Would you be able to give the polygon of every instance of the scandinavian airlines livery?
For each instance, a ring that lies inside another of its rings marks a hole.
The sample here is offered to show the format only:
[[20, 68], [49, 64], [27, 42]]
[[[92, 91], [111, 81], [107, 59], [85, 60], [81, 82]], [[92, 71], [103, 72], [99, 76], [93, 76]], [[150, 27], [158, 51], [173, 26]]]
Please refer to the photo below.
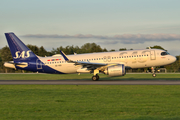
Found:
[[99, 73], [103, 73], [110, 76], [124, 76], [126, 73], [126, 69], [131, 68], [143, 68], [150, 67], [152, 68], [153, 76], [155, 77], [156, 75], [153, 68], [157, 66], [163, 66], [169, 64], [170, 64], [176, 61], [176, 57], [173, 56], [163, 50], [155, 49], [133, 50], [127, 51], [105, 52], [93, 53], [81, 54], [67, 55], [62, 51], [60, 51], [61, 55], [56, 55], [49, 57], [40, 57], [34, 54], [14, 33], [5, 33], [6, 38], [8, 42], [13, 59], [13, 61], [5, 62], [4, 66], [7, 67], [11, 68], [31, 71], [35, 72], [50, 73], [58, 74], [81, 73], [92, 73], [93, 75], [91, 79], [95, 81], [100, 79], [98, 75]]

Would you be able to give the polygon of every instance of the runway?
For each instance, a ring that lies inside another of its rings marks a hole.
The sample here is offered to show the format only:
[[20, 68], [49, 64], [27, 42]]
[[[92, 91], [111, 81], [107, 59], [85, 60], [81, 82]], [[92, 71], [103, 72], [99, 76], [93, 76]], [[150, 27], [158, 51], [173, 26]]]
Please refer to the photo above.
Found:
[[115, 80], [111, 80], [107, 81], [108, 80], [103, 81], [99, 81], [83, 80], [0, 80], [0, 85], [180, 85], [180, 80], [173, 80], [175, 81], [167, 80], [156, 80], [152, 81], [148, 80], [123, 80], [125, 81], [119, 80], [120, 81]]

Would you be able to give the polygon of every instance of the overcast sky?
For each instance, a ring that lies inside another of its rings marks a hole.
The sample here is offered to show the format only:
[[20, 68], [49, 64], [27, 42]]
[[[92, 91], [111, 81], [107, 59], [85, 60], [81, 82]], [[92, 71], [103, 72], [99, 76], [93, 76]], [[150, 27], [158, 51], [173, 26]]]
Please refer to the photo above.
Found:
[[180, 55], [180, 0], [0, 0], [0, 48], [6, 46], [7, 42], [3, 33], [9, 32], [13, 32], [26, 44], [30, 44], [39, 46], [44, 46], [46, 50], [50, 51], [53, 48], [70, 45], [80, 46], [86, 43], [90, 43], [94, 42], [103, 48], [120, 50], [118, 48], [137, 49], [144, 49], [149, 46], [160, 45], [173, 55]]

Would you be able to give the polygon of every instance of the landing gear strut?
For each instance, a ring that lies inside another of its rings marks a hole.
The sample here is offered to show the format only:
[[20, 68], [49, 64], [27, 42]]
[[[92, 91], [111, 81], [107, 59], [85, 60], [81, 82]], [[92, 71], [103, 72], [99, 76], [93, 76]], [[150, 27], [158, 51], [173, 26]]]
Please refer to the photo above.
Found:
[[92, 76], [92, 80], [95, 81], [99, 80], [99, 75], [98, 77], [99, 70], [97, 69], [96, 68], [93, 72], [94, 75]]
[[95, 81], [99, 80], [99, 77], [97, 73], [96, 75], [92, 76], [92, 80]]
[[155, 71], [154, 68], [155, 67], [151, 67], [151, 72], [153, 73], [152, 76], [155, 77], [156, 77]]

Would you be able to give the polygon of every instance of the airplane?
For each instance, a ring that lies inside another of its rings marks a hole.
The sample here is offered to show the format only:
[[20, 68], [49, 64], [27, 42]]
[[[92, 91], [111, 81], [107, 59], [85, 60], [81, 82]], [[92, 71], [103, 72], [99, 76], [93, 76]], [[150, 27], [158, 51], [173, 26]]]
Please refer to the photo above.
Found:
[[76, 54], [71, 55], [67, 55], [62, 51], [60, 51], [61, 54], [48, 57], [41, 57], [34, 54], [14, 33], [5, 33], [6, 38], [13, 58], [13, 61], [5, 62], [3, 66], [16, 69], [26, 70], [36, 72], [56, 74], [60, 74], [83, 73], [89, 73], [93, 74], [92, 78], [93, 82], [99, 80], [99, 73], [103, 73], [110, 76], [110, 77], [119, 76], [124, 76], [126, 73], [126, 69], [133, 68], [144, 68], [151, 67], [152, 71], [152, 76], [154, 77], [156, 76], [155, 72], [154, 67], [159, 66], [163, 66], [169, 64], [170, 64], [176, 61], [176, 57], [175, 57], [171, 55], [167, 52], [163, 50], [157, 49], [132, 50], [126, 51], [101, 52], [96, 53]]

